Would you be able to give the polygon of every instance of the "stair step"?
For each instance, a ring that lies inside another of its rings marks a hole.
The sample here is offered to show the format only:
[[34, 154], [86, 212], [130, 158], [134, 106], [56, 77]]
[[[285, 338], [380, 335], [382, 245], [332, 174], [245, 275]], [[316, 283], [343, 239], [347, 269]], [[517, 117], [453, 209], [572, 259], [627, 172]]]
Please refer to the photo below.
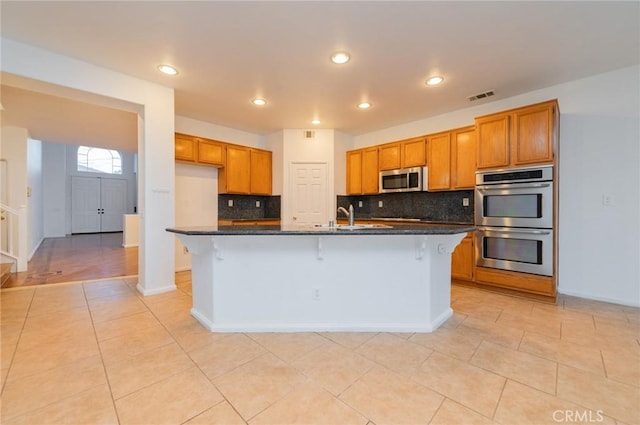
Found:
[[12, 274], [12, 263], [0, 263], [0, 287], [2, 286], [11, 278]]

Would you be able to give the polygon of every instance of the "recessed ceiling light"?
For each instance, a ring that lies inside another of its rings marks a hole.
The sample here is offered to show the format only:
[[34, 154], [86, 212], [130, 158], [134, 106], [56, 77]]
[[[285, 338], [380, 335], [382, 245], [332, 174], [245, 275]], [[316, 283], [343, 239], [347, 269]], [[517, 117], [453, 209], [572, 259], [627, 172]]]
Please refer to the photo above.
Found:
[[320, 124], [320, 120], [318, 119], [314, 119], [310, 122], [314, 125], [318, 125]]
[[174, 67], [169, 65], [163, 64], [158, 66], [158, 70], [163, 73], [169, 75], [177, 75], [178, 73], [177, 69]]
[[371, 107], [372, 106], [371, 103], [367, 102], [362, 102], [358, 104], [358, 108], [363, 109], [367, 109]]
[[430, 78], [424, 83], [429, 86], [434, 86], [440, 84], [444, 81], [444, 78], [440, 76], [435, 76]]
[[252, 100], [252, 103], [257, 106], [262, 106], [266, 105], [267, 101], [261, 98], [256, 98]]
[[350, 55], [346, 52], [340, 51], [342, 52], [335, 52], [331, 57], [331, 61], [336, 64], [342, 64], [347, 63], [350, 59]]

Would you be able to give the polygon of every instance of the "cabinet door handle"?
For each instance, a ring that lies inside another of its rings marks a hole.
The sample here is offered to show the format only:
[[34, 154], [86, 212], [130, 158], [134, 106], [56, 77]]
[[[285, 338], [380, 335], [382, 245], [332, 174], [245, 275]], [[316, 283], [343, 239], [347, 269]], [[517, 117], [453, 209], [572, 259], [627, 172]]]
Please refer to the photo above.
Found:
[[[529, 184], [519, 184], [516, 186], [509, 184], [487, 185], [479, 185], [475, 187], [478, 189], [488, 191], [493, 190], [516, 189], [540, 188], [545, 188], [551, 185], [548, 183], [531, 183]], [[514, 182], [515, 185], [518, 182]]]

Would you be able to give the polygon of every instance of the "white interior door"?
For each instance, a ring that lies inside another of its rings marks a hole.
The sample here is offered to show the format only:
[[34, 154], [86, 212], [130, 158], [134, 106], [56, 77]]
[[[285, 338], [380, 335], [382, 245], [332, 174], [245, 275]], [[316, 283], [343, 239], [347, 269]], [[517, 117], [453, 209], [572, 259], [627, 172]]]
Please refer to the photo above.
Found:
[[101, 198], [100, 206], [101, 210], [101, 232], [118, 232], [123, 231], [123, 216], [126, 210], [126, 181], [121, 179], [100, 178], [101, 186], [100, 190]]
[[327, 163], [290, 163], [290, 178], [291, 208], [292, 213], [291, 220], [292, 224], [301, 225], [325, 224], [328, 222], [327, 207], [328, 203], [327, 178]]
[[71, 196], [72, 205], [71, 212], [72, 224], [71, 229], [72, 233], [96, 233], [101, 231], [100, 220], [100, 179], [95, 177], [88, 177], [72, 176], [71, 187], [72, 191]]
[[71, 197], [72, 201], [71, 216], [72, 226], [72, 233], [87, 233], [114, 232], [123, 230], [123, 215], [126, 209], [126, 180], [94, 177], [73, 176]]

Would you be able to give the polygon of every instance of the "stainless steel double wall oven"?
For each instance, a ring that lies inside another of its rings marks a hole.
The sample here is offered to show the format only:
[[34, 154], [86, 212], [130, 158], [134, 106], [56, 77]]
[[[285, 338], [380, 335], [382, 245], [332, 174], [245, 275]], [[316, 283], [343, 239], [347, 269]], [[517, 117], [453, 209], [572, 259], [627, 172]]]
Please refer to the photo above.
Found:
[[476, 262], [479, 266], [549, 276], [553, 275], [554, 224], [553, 207], [554, 198], [553, 165], [502, 170], [476, 172], [475, 203], [475, 223], [478, 228], [476, 235]]

